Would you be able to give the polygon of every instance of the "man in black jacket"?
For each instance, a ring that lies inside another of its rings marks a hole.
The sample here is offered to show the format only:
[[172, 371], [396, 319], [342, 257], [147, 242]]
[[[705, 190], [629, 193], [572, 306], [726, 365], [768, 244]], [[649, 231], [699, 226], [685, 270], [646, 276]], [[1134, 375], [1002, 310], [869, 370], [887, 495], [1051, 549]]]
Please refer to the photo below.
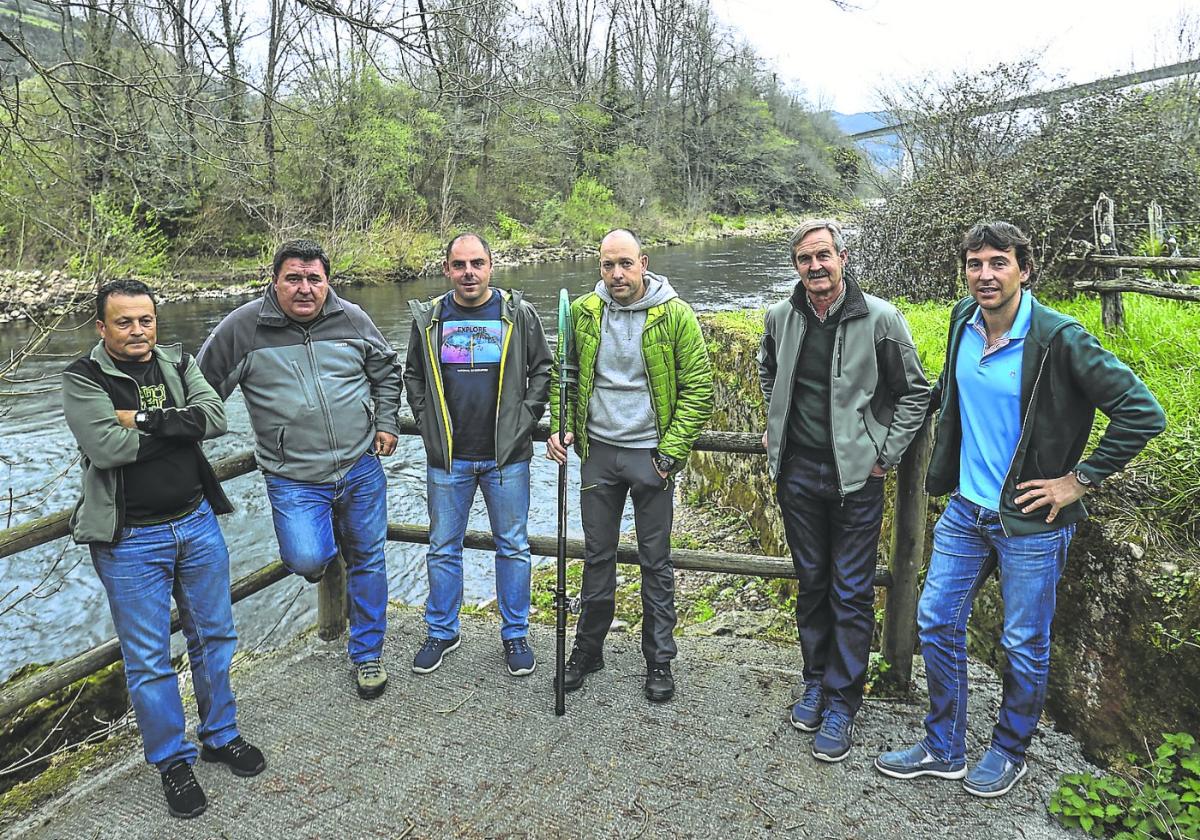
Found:
[[[1027, 771], [1025, 756], [1045, 703], [1056, 590], [1076, 524], [1087, 515], [1081, 499], [1092, 488], [1122, 468], [1166, 425], [1163, 411], [1143, 382], [1074, 320], [1039, 303], [1026, 288], [1034, 268], [1031, 240], [1007, 222], [979, 223], [965, 234], [959, 250], [970, 294], [952, 312], [945, 364], [932, 400], [940, 408], [926, 486], [930, 495], [952, 494], [935, 528], [932, 553], [917, 615], [930, 699], [925, 738], [913, 747], [880, 755], [874, 765], [884, 775], [905, 779], [926, 775], [961, 780], [968, 793], [985, 798], [1003, 796]], [[993, 571], [997, 571], [1005, 609], [1001, 640], [1006, 656], [1001, 707], [989, 748], [968, 774], [966, 758], [967, 690], [966, 627], [974, 597]], [[1097, 408], [1111, 421], [1089, 457], [1083, 457]]]
[[228, 671], [236, 644], [230, 597], [229, 557], [215, 514], [232, 510], [198, 442], [225, 433], [224, 405], [202, 375], [195, 361], [176, 346], [156, 347], [156, 305], [150, 289], [138, 281], [124, 280], [101, 287], [97, 299], [97, 328], [101, 339], [91, 353], [73, 363], [63, 374], [63, 412], [82, 452], [83, 493], [70, 522], [75, 542], [88, 544], [96, 571], [104, 586], [125, 662], [126, 678], [148, 762], [160, 771], [170, 814], [190, 818], [204, 811], [207, 801], [191, 770], [198, 749], [186, 739], [184, 712], [170, 655], [170, 601], [174, 593], [182, 621], [199, 713], [200, 758], [227, 764], [237, 776], [256, 776], [266, 766], [262, 753], [240, 736]]
[[462, 233], [447, 244], [443, 270], [453, 289], [431, 300], [410, 302], [413, 320], [404, 375], [409, 403], [421, 428], [427, 459], [427, 497], [430, 520], [430, 540], [427, 562], [430, 590], [425, 609], [428, 636], [413, 659], [414, 673], [432, 673], [459, 644], [459, 617], [463, 588], [463, 542], [476, 489], [482, 490], [496, 544], [495, 561], [497, 600], [502, 619], [501, 636], [507, 670], [516, 677], [533, 673], [537, 660], [528, 642], [531, 560], [527, 531], [533, 430], [545, 410], [552, 358], [538, 317], [521, 292], [491, 288], [492, 259], [489, 245], [476, 233]]

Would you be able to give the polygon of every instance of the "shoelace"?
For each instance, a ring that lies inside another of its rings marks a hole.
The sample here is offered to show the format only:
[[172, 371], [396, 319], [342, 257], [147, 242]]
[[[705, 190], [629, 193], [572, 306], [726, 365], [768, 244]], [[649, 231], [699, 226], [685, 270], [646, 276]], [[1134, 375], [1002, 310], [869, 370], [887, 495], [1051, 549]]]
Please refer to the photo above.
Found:
[[[377, 660], [372, 660], [360, 664], [358, 668], [360, 676], [365, 679], [373, 679], [379, 677], [382, 671], [382, 668]], [[425, 646], [429, 646], [427, 642]]]
[[185, 762], [182, 767], [169, 769], [164, 775], [167, 782], [173, 793], [182, 795], [199, 786], [188, 765]]
[[506, 651], [509, 655], [523, 654], [528, 651], [528, 646], [525, 638], [515, 638], [514, 639], [504, 640], [504, 644]]
[[843, 736], [850, 722], [850, 716], [841, 712], [830, 710], [826, 715], [822, 727], [830, 737], [839, 738]]
[[232, 741], [226, 744], [222, 749], [227, 750], [232, 757], [239, 760], [250, 748], [248, 744], [240, 735]]
[[810, 684], [806, 686], [801, 702], [802, 706], [815, 708], [820, 705], [822, 693], [822, 686], [819, 684]]
[[664, 668], [654, 668], [650, 670], [649, 675], [653, 679], [665, 679], [668, 671]]

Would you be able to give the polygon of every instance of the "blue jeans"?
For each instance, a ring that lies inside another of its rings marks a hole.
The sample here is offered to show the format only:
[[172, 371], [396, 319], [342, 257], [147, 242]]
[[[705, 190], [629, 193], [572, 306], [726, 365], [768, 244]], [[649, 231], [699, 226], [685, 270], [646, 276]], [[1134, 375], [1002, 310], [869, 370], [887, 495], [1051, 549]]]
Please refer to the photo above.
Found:
[[193, 764], [199, 751], [185, 736], [185, 716], [170, 653], [170, 602], [173, 593], [183, 624], [199, 715], [198, 736], [203, 743], [214, 748], [223, 746], [238, 736], [235, 702], [228, 672], [237, 641], [231, 608], [229, 559], [224, 539], [208, 501], [204, 500], [194, 512], [164, 524], [123, 528], [118, 543], [91, 543], [90, 550], [94, 566], [106, 590], [125, 665], [127, 685], [143, 741], [145, 759], [162, 771], [181, 759]]
[[530, 494], [530, 462], [526, 460], [498, 467], [494, 460], [476, 461], [453, 459], [450, 471], [431, 466], [427, 467], [427, 492], [430, 523], [430, 542], [427, 559], [430, 592], [426, 603], [425, 618], [430, 637], [449, 640], [459, 634], [459, 613], [463, 596], [463, 541], [476, 488], [482, 489], [492, 531], [496, 542], [495, 565], [497, 600], [502, 619], [501, 638], [506, 640], [528, 635], [531, 565], [527, 528]]
[[998, 568], [1005, 614], [1001, 642], [1006, 654], [1001, 708], [990, 745], [1015, 763], [1022, 762], [1044, 706], [1049, 668], [1051, 627], [1056, 605], [1056, 586], [1066, 563], [1067, 550], [1076, 526], [1070, 525], [1040, 534], [1005, 537], [997, 512], [980, 507], [955, 493], [934, 529], [933, 551], [918, 611], [918, 622], [931, 708], [925, 720], [927, 735], [922, 743], [928, 753], [943, 762], [958, 763], [966, 758], [967, 690], [966, 627], [975, 596], [991, 572]]
[[369, 452], [362, 456], [341, 480], [325, 483], [299, 481], [268, 473], [264, 475], [282, 562], [293, 573], [306, 576], [319, 575], [340, 550], [346, 566], [350, 631], [348, 645], [349, 658], [356, 664], [380, 658], [385, 634], [388, 585], [386, 570], [385, 547], [387, 524], [386, 479], [378, 457]]

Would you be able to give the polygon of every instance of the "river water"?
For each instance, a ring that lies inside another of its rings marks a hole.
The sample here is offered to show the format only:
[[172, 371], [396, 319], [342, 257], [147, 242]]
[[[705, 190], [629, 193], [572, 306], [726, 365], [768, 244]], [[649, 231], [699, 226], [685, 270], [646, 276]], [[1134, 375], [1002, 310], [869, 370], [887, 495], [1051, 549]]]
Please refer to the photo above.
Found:
[[[89, 351], [97, 339], [91, 320], [81, 315], [82, 327], [55, 335], [43, 354], [22, 364], [15, 376], [23, 381], [0, 386], [0, 495], [1, 526], [14, 525], [74, 505], [80, 479], [74, 441], [62, 417], [57, 375], [73, 359]], [[0, 560], [0, 682], [25, 663], [57, 660], [86, 649], [114, 635], [103, 590], [91, 566], [86, 548], [64, 539]], [[758, 308], [786, 294], [796, 277], [787, 263], [785, 244], [747, 239], [729, 239], [650, 250], [650, 270], [668, 276], [679, 294], [699, 311]], [[279, 644], [316, 621], [315, 588], [292, 576], [234, 606], [242, 650]], [[276, 559], [277, 548], [261, 475], [254, 472], [224, 485], [237, 510], [220, 520], [230, 550], [233, 579]], [[523, 289], [553, 337], [559, 288], [567, 288], [572, 297], [591, 288], [599, 277], [593, 259], [495, 270], [492, 280], [494, 286]], [[398, 285], [342, 289], [338, 292], [363, 307], [404, 358], [411, 326], [407, 301], [436, 295], [449, 288], [443, 277], [433, 277]], [[388, 480], [389, 521], [427, 524], [424, 453], [419, 438], [402, 435], [396, 454], [383, 461]], [[169, 304], [160, 307], [159, 341], [181, 343], [194, 354], [218, 320], [246, 299], [233, 298]], [[427, 593], [423, 546], [388, 542], [389, 598], [411, 604], [422, 604]], [[532, 465], [530, 534], [554, 534], [556, 527], [556, 471], [537, 445]], [[204, 447], [212, 460], [250, 449], [253, 441], [240, 391], [228, 403], [229, 433]], [[465, 553], [465, 603], [482, 602], [495, 596], [491, 554], [469, 550]], [[0, 333], [0, 355], [20, 350], [34, 330], [27, 324], [11, 324]], [[578, 515], [578, 462], [571, 459], [570, 533], [582, 536]], [[478, 493], [468, 527], [487, 531], [487, 515]], [[551, 563], [551, 559], [534, 557], [534, 564]]]

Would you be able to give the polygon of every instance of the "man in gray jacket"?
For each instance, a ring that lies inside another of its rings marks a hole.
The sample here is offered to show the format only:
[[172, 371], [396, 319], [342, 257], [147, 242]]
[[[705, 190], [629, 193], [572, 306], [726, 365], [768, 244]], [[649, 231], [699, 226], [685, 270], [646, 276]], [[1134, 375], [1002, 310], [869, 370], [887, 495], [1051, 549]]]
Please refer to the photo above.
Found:
[[502, 619], [501, 636], [507, 669], [514, 677], [532, 674], [537, 662], [528, 641], [531, 562], [527, 531], [533, 432], [546, 407], [552, 358], [537, 313], [520, 292], [491, 288], [492, 259], [488, 243], [477, 233], [463, 233], [447, 244], [443, 270], [453, 289], [429, 301], [410, 301], [413, 320], [404, 375], [410, 405], [421, 430], [427, 457], [427, 495], [430, 529], [427, 565], [430, 590], [424, 614], [429, 635], [414, 657], [413, 671], [422, 675], [438, 669], [446, 653], [459, 647], [459, 615], [463, 590], [463, 542], [476, 489], [482, 490], [496, 544], [495, 561], [497, 600]]
[[898, 463], [924, 420], [930, 392], [905, 319], [892, 304], [865, 293], [843, 274], [849, 256], [838, 223], [820, 219], [802, 223], [791, 239], [792, 262], [800, 277], [791, 297], [768, 308], [758, 360], [760, 382], [768, 410], [764, 443], [798, 580], [796, 620], [804, 660], [803, 685], [790, 716], [794, 728], [815, 733], [812, 751], [815, 758], [833, 763], [846, 758], [852, 742], [854, 717], [861, 705], [874, 622], [874, 571], [882, 517], [884, 476]]
[[340, 550], [346, 565], [350, 613], [349, 657], [353, 661], [358, 694], [365, 699], [379, 696], [386, 688], [387, 674], [380, 662], [386, 621], [387, 583], [384, 549], [386, 534], [386, 481], [378, 458], [395, 452], [402, 381], [398, 356], [362, 308], [340, 298], [329, 286], [329, 261], [320, 244], [303, 239], [284, 243], [274, 254], [272, 280], [262, 298], [242, 305], [217, 325], [197, 357], [204, 375], [224, 400], [240, 384], [256, 439], [256, 460], [264, 475], [282, 562], [292, 571], [316, 583]]

